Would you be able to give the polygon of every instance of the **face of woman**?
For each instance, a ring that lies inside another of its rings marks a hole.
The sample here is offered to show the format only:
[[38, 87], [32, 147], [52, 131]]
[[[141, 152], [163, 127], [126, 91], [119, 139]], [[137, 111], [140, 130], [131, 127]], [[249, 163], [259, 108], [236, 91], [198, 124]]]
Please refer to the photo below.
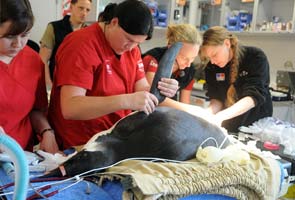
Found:
[[216, 65], [220, 67], [221, 68], [225, 67], [226, 65], [230, 60], [232, 56], [230, 46], [230, 42], [229, 40], [225, 40], [222, 45], [212, 46], [204, 46], [203, 49], [204, 56], [205, 56], [209, 59], [211, 63]]
[[8, 35], [4, 37], [3, 37], [7, 32], [12, 22], [11, 21], [7, 21], [1, 24], [0, 25], [0, 56], [9, 57], [13, 58], [14, 57], [19, 53], [19, 51], [23, 49], [26, 44], [28, 40], [29, 35], [28, 32], [22, 33], [18, 35]]
[[189, 67], [194, 60], [198, 55], [199, 49], [200, 46], [196, 44], [184, 43], [180, 50], [176, 58], [176, 59], [179, 69], [186, 69], [184, 68]]
[[108, 34], [107, 39], [110, 45], [115, 52], [116, 54], [120, 55], [127, 51], [129, 51], [138, 45], [146, 40], [147, 36], [148, 35], [134, 35], [127, 33], [123, 28], [122, 29], [118, 23], [118, 19], [117, 18], [113, 18], [109, 26]]

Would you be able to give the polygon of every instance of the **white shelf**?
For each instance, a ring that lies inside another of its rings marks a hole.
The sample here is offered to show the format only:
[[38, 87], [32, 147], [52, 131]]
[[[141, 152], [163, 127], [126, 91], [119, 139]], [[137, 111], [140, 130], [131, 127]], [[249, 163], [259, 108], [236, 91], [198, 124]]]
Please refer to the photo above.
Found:
[[166, 31], [167, 27], [155, 26], [154, 25], [154, 29], [157, 30], [162, 30]]
[[[191, 19], [189, 23], [195, 24], [197, 26], [201, 28], [207, 25], [212, 26], [218, 25], [223, 26], [227, 25], [228, 17], [232, 14], [238, 11], [243, 11], [252, 14], [251, 29], [255, 31], [248, 31], [247, 33], [256, 35], [256, 33], [260, 34], [259, 29], [262, 27], [268, 29], [273, 29], [271, 23], [273, 21], [273, 17], [277, 17], [281, 23], [285, 23], [287, 31], [280, 31], [276, 32], [268, 31], [261, 31], [261, 33], [266, 34], [278, 34], [281, 36], [289, 35], [290, 34], [294, 34], [295, 30], [295, 0], [255, 0], [252, 2], [241, 2], [241, 0], [223, 0], [221, 5], [211, 5], [211, 0], [188, 0], [190, 7], [194, 8], [198, 12], [194, 16], [196, 20]], [[291, 27], [287, 25], [289, 24], [293, 25], [291, 29], [288, 29]]]
[[251, 36], [261, 36], [265, 37], [263, 36], [277, 37], [281, 37], [290, 36], [295, 37], [295, 33], [293, 32], [276, 32], [260, 31], [232, 31], [232, 33], [236, 34], [238, 37], [238, 35]]
[[[278, 37], [287, 37], [285, 36], [295, 37], [295, 32], [281, 32], [283, 31], [278, 32], [262, 31], [230, 31], [234, 34], [238, 36], [252, 36], [254, 37], [259, 36], [257, 37], [261, 36]], [[200, 31], [202, 35], [204, 32], [204, 31]]]

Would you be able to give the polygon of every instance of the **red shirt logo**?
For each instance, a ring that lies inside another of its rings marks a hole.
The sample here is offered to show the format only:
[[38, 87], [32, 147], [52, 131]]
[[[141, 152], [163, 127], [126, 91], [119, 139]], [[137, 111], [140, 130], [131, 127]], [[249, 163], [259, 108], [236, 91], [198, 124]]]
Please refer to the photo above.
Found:
[[141, 60], [137, 61], [138, 70], [142, 72], [144, 72], [144, 67], [143, 62], [144, 61]]
[[106, 63], [105, 67], [106, 65], [106, 70], [108, 75], [112, 75], [112, 70], [110, 62], [110, 60], [106, 60], [105, 63]]

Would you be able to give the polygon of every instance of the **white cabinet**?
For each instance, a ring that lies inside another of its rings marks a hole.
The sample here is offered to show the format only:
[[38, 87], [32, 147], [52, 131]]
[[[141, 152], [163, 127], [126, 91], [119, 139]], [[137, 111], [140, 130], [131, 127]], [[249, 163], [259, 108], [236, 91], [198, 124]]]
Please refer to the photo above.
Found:
[[282, 32], [286, 31], [287, 32], [293, 32], [294, 30], [295, 1], [293, 0], [258, 0], [257, 7], [256, 19], [254, 23], [255, 23], [255, 31]]
[[[161, 27], [165, 27], [170, 23], [175, 23], [182, 22], [183, 16], [183, 7], [179, 6], [177, 6], [176, 1], [177, 0], [143, 0], [149, 7], [154, 17], [155, 24], [156, 28], [157, 26]], [[99, 14], [99, 13], [103, 11], [106, 6], [110, 3], [119, 3], [125, 0], [92, 0], [92, 9], [88, 17], [87, 18], [87, 22], [90, 23], [96, 22]]]
[[295, 19], [295, 0], [224, 0], [220, 1], [208, 0], [191, 0], [187, 1], [190, 11], [190, 16], [194, 15], [193, 17], [189, 17], [189, 23], [195, 24], [202, 30], [212, 26], [219, 25], [227, 27], [231, 31], [268, 32], [290, 32], [294, 33]]
[[240, 0], [224, 0], [222, 4], [221, 20], [221, 24], [222, 26], [226, 26], [230, 31], [237, 31], [250, 30], [251, 24], [253, 20], [254, 10], [254, 2], [243, 2]]
[[192, 9], [197, 13], [196, 16], [197, 20], [191, 20], [188, 22], [194, 24], [200, 28], [200, 30], [205, 30], [209, 27], [218, 25], [225, 26], [229, 27], [229, 29], [235, 31], [239, 31], [245, 27], [249, 25], [252, 21], [253, 12], [254, 8], [254, 2], [243, 2], [240, 0], [222, 0], [217, 1], [207, 0], [192, 0], [188, 1], [191, 9], [195, 3], [197, 7]]
[[197, 27], [200, 27], [200, 30], [205, 30], [210, 27], [213, 26], [220, 25], [221, 21], [221, 9], [222, 5], [220, 4], [212, 4], [210, 0], [202, 1], [200, 0], [196, 2], [198, 2], [197, 13], [198, 13], [196, 23]]
[[[154, 18], [155, 18], [155, 26], [165, 27], [169, 24], [174, 23], [190, 23], [195, 25], [201, 29], [199, 30], [204, 30], [209, 27], [218, 25], [225, 26], [231, 31], [268, 32], [290, 32], [294, 33], [295, 21], [295, 0], [186, 0], [184, 5], [178, 5], [179, 0], [142, 0], [149, 5], [152, 11], [156, 11]], [[87, 21], [91, 22], [96, 21], [98, 15], [105, 7], [109, 2], [116, 3], [122, 2], [124, 0], [93, 0], [93, 7]]]
[[177, 3], [181, 0], [143, 0], [149, 7], [154, 17], [154, 23], [155, 27], [167, 27], [168, 23], [169, 24], [188, 23], [189, 21], [188, 16], [189, 18], [190, 12], [189, 14], [190, 10], [188, 8], [187, 4], [183, 5], [179, 5], [179, 3]]
[[171, 20], [174, 14], [175, 16], [173, 17], [180, 18], [180, 12], [178, 11], [174, 13], [172, 9], [173, 3], [176, 1], [172, 0], [170, 1], [164, 0], [143, 0], [150, 9], [152, 13], [155, 27], [166, 27], [170, 22], [170, 18]]

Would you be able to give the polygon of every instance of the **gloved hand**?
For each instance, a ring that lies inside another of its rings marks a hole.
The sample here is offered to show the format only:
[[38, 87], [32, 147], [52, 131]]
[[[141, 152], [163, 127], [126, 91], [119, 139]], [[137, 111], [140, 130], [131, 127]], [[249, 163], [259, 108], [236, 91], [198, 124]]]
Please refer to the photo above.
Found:
[[57, 153], [53, 154], [40, 150], [38, 150], [37, 153], [39, 155], [45, 159], [37, 165], [42, 166], [44, 166], [46, 169], [46, 171], [49, 171], [56, 168], [61, 164], [76, 154], [78, 152], [75, 152], [67, 156], [63, 155], [65, 154]]

